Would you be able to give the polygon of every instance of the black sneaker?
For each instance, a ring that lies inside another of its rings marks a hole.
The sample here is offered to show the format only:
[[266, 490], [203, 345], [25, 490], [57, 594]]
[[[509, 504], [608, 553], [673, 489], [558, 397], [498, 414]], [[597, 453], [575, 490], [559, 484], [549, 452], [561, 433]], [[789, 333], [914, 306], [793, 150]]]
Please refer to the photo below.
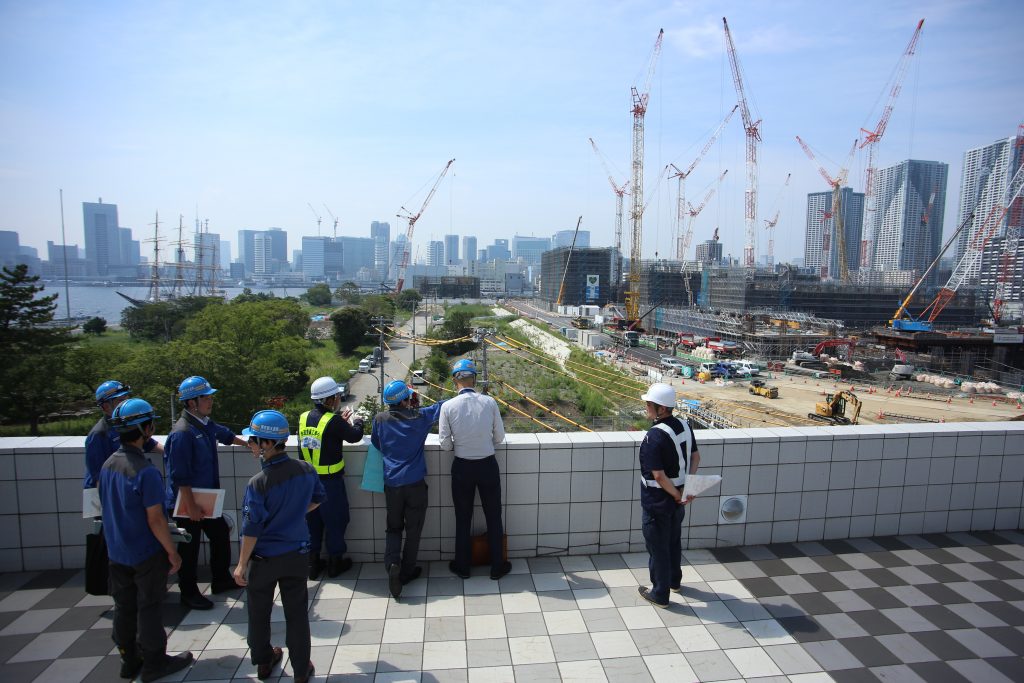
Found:
[[339, 556], [329, 558], [327, 569], [327, 574], [329, 578], [334, 578], [343, 573], [347, 572], [353, 565], [353, 561], [348, 557]]
[[450, 572], [463, 579], [470, 579], [470, 572], [465, 569], [461, 569], [456, 565], [454, 561], [450, 561], [448, 565]]
[[663, 603], [656, 601], [650, 593], [650, 589], [644, 586], [638, 586], [638, 592], [641, 597], [656, 607], [663, 609], [669, 608], [670, 603], [667, 601]]
[[143, 658], [139, 656], [135, 650], [127, 650], [119, 648], [119, 653], [121, 656], [121, 664], [119, 676], [123, 679], [133, 679], [138, 675], [142, 668], [143, 664]]
[[318, 580], [325, 567], [325, 562], [318, 557], [314, 558], [311, 558], [309, 562], [309, 569], [308, 578], [310, 581], [314, 581]]
[[493, 580], [498, 580], [509, 573], [512, 568], [512, 564], [506, 560], [501, 566], [496, 569], [492, 569], [490, 573], [490, 578]]
[[396, 563], [388, 566], [387, 569], [390, 593], [396, 601], [400, 597], [403, 585], [400, 576], [400, 566]]
[[209, 610], [213, 608], [214, 603], [199, 593], [190, 593], [188, 594], [182, 594], [180, 598], [181, 604], [196, 610]]
[[211, 594], [220, 594], [230, 592], [241, 588], [232, 578], [228, 580], [222, 580], [211, 583]]
[[191, 652], [185, 652], [174, 656], [169, 656], [165, 654], [153, 664], [146, 662], [142, 668], [141, 679], [144, 683], [151, 683], [159, 679], [177, 672], [189, 666], [193, 661], [193, 656]]
[[681, 585], [677, 586], [670, 587], [670, 590], [675, 593], [681, 593], [682, 589]]
[[400, 576], [400, 581], [403, 586], [408, 584], [417, 579], [421, 576], [422, 572], [422, 567], [416, 565], [409, 574], [405, 576]]

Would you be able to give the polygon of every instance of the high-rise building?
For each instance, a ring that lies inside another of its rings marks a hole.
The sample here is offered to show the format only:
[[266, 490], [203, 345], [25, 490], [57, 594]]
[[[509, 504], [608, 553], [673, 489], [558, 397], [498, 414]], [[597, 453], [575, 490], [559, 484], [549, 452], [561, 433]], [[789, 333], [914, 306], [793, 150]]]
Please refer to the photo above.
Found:
[[714, 240], [707, 240], [696, 244], [696, 260], [701, 263], [708, 264], [717, 264], [721, 262], [723, 252], [723, 248], [721, 242]]
[[[830, 279], [836, 279], [839, 275], [839, 242], [835, 222], [832, 217], [833, 192], [808, 193], [807, 206], [804, 261], [807, 267], [815, 268], [820, 270], [823, 263], [823, 235], [827, 229], [830, 239], [828, 269]], [[840, 189], [840, 210], [842, 214], [843, 233], [845, 244], [845, 258], [848, 270], [854, 271], [859, 269], [860, 259], [860, 249], [863, 231], [864, 201], [864, 193], [853, 192], [848, 186]]]
[[220, 242], [220, 266], [223, 271], [228, 272], [230, 268], [231, 260], [231, 250], [230, 241], [222, 239]]
[[1024, 297], [1024, 240], [1018, 240], [1014, 253], [1004, 253], [1006, 239], [1004, 235], [990, 240], [984, 245], [978, 277], [978, 288], [983, 300], [989, 302], [993, 300], [1000, 281], [1004, 282], [1002, 295], [1003, 301], [1022, 301]]
[[14, 231], [0, 230], [0, 266], [12, 268], [20, 262], [18, 258], [20, 245], [18, 232]]
[[[551, 248], [568, 247], [573, 244], [573, 237], [576, 230], [562, 230], [556, 232], [551, 240]], [[581, 229], [576, 237], [575, 246], [582, 248], [590, 248], [590, 231]]]
[[194, 236], [194, 263], [203, 269], [202, 280], [209, 281], [212, 274], [220, 269], [220, 235], [216, 233], [204, 232], [196, 232]]
[[890, 167], [879, 169], [875, 181], [876, 207], [866, 218], [873, 224], [874, 246], [873, 270], [881, 271], [914, 270], [920, 275], [937, 256], [941, 246], [948, 168], [947, 164], [934, 161], [908, 160]]
[[302, 272], [306, 278], [323, 278], [325, 274], [325, 255], [329, 238], [317, 236], [302, 236]]
[[407, 244], [407, 239], [405, 233], [399, 233], [396, 238], [389, 246], [389, 257], [388, 280], [396, 280], [398, 276], [398, 272], [402, 264], [404, 257], [406, 266], [411, 265], [413, 253], [405, 253]]
[[450, 234], [444, 236], [443, 240], [444, 244], [444, 257], [443, 264], [450, 266], [459, 265], [459, 235]]
[[238, 230], [238, 239], [239, 259], [245, 266], [246, 273], [255, 273], [256, 258], [255, 253], [255, 236], [262, 231], [248, 229]]
[[288, 247], [287, 232], [281, 228], [277, 227], [272, 227], [264, 232], [270, 237], [271, 243], [271, 251], [270, 255], [273, 265], [273, 272], [280, 272], [287, 271], [288, 255]]
[[338, 243], [341, 249], [342, 261], [342, 276], [347, 279], [355, 279], [361, 269], [366, 269], [370, 271], [375, 271], [375, 266], [377, 242], [372, 238], [340, 236], [333, 241]]
[[100, 199], [97, 203], [83, 202], [83, 219], [86, 255], [86, 259], [89, 263], [89, 275], [107, 276], [111, 266], [121, 266], [121, 245], [116, 204], [103, 204]]
[[477, 238], [474, 236], [462, 236], [462, 252], [464, 260], [468, 263], [477, 259]]
[[427, 254], [427, 266], [440, 266], [445, 265], [444, 255], [444, 242], [435, 240], [429, 242]]
[[493, 245], [489, 245], [486, 249], [486, 260], [490, 261], [498, 259], [508, 261], [512, 259], [512, 253], [509, 247], [509, 240], [505, 239], [495, 239]]
[[[957, 245], [957, 264], [961, 259], [976, 233], [982, 226], [992, 210], [1002, 202], [1010, 181], [1024, 161], [1024, 141], [1016, 135], [982, 146], [965, 151], [957, 221], [957, 227], [974, 211], [974, 219], [961, 233]], [[1019, 224], [1022, 217], [1022, 212], [1008, 212], [993, 233], [994, 237], [1003, 236], [1012, 221], [1018, 229], [1024, 227]], [[967, 283], [977, 282], [979, 271], [976, 267], [968, 276]]]
[[274, 273], [273, 250], [273, 245], [272, 238], [266, 231], [258, 231], [252, 236], [253, 248], [252, 273], [256, 275], [264, 276]]
[[374, 241], [374, 262], [373, 267], [377, 272], [379, 277], [384, 278], [387, 276], [389, 270], [390, 242], [390, 226], [389, 222], [371, 221], [371, 237]]
[[551, 249], [551, 242], [550, 238], [541, 238], [526, 236], [521, 236], [515, 235], [512, 240], [512, 258], [519, 260], [526, 265], [537, 266], [541, 265], [541, 254]]
[[88, 270], [87, 263], [79, 254], [79, 249], [77, 245], [66, 245], [56, 244], [51, 241], [47, 241], [47, 255], [48, 261], [45, 271], [47, 275], [54, 277], [65, 277], [65, 262], [67, 266], [67, 276], [72, 277], [81, 277], [87, 275]]

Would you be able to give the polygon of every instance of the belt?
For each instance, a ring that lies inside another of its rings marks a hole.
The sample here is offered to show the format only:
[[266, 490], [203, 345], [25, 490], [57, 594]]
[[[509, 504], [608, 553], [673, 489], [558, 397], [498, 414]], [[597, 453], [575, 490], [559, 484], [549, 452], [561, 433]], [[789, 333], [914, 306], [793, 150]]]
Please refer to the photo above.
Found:
[[[652, 488], [661, 488], [661, 485], [656, 480], [644, 478], [641, 474], [640, 479], [642, 485]], [[685, 477], [670, 478], [671, 483], [676, 487], [682, 486], [685, 482]]]

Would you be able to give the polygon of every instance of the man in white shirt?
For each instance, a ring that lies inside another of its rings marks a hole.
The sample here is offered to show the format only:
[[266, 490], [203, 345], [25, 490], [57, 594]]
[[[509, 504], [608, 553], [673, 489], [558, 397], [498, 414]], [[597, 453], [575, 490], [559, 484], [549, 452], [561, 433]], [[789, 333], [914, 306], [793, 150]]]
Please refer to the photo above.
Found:
[[490, 578], [496, 581], [511, 571], [511, 565], [504, 557], [504, 535], [501, 514], [501, 493], [500, 472], [495, 455], [495, 447], [504, 440], [505, 434], [499, 410], [493, 398], [476, 392], [476, 367], [470, 359], [462, 359], [453, 366], [452, 374], [459, 394], [442, 406], [439, 419], [439, 437], [441, 450], [455, 450], [452, 466], [452, 494], [456, 519], [455, 559], [448, 564], [452, 573], [464, 579], [470, 576], [471, 552], [470, 532], [476, 491], [479, 490], [481, 502], [486, 521], [491, 565]]

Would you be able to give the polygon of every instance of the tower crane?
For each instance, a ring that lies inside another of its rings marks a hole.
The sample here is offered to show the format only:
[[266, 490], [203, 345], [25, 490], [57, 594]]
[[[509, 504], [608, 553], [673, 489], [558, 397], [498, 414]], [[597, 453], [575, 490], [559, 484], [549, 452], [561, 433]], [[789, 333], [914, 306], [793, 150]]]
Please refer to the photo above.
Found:
[[588, 138], [595, 153], [601, 162], [607, 175], [608, 181], [616, 198], [616, 211], [614, 237], [615, 252], [611, 266], [611, 278], [615, 293], [621, 285], [621, 257], [624, 196], [629, 193], [630, 180], [620, 186], [616, 183], [607, 161], [592, 138]]
[[320, 237], [320, 229], [322, 218], [318, 212], [314, 208], [311, 203], [307, 202], [307, 204], [316, 218], [317, 226], [317, 236]]
[[[876, 170], [875, 161], [877, 147], [885, 131], [896, 101], [900, 93], [904, 79], [923, 27], [923, 17], [919, 22], [913, 35], [898, 63], [892, 79], [888, 100], [874, 129], [861, 129], [865, 136], [859, 147], [868, 149], [865, 176], [864, 204], [866, 215], [875, 211], [875, 198], [874, 187]], [[864, 233], [860, 247], [860, 268], [870, 268], [873, 260], [874, 244], [874, 222], [868, 219], [864, 227]]]
[[400, 264], [397, 275], [395, 294], [400, 293], [403, 287], [415, 225], [431, 201], [440, 183], [455, 160], [451, 158], [440, 172], [419, 210], [414, 215], [402, 205], [397, 217], [408, 221], [406, 240], [403, 245], [403, 249]]
[[627, 290], [625, 294], [626, 325], [634, 328], [639, 318], [639, 285], [641, 277], [642, 223], [643, 211], [644, 120], [648, 105], [651, 83], [663, 42], [664, 30], [660, 28], [649, 62], [644, 83], [641, 90], [634, 85], [631, 89], [632, 100], [633, 128], [631, 230], [630, 270]]
[[[845, 163], [834, 178], [821, 165], [808, 145], [797, 135], [796, 139], [807, 156], [818, 168], [819, 173], [832, 188], [832, 194], [831, 217], [826, 211], [822, 227], [822, 260], [820, 268], [820, 278], [825, 280], [830, 278], [831, 248], [831, 233], [835, 232], [837, 243], [837, 258], [840, 282], [849, 282], [848, 265], [846, 259], [845, 230], [843, 222], [843, 210], [841, 206], [841, 188], [845, 183], [859, 141], [855, 140]], [[832, 220], [832, 226], [828, 225], [827, 221], [830, 216]]]
[[746, 139], [746, 166], [747, 182], [744, 205], [746, 240], [744, 248], [744, 267], [753, 268], [755, 264], [754, 251], [754, 244], [756, 237], [757, 192], [758, 180], [758, 147], [761, 140], [760, 119], [754, 121], [750, 113], [744, 88], [742, 73], [727, 20], [723, 16], [723, 23], [728, 56], [735, 89], [739, 102]]
[[[1013, 278], [1011, 263], [1015, 258], [1020, 240], [1021, 231], [1024, 220], [1024, 201], [1019, 199], [1011, 204], [1005, 232], [993, 305], [993, 318], [996, 325], [1001, 321], [1003, 304], [1010, 295], [1010, 288]], [[1020, 123], [1015, 143], [1017, 148], [1016, 154], [1019, 159], [1024, 148], [1024, 123]]]
[[578, 220], [569, 249], [566, 259], [566, 262], [561, 281], [557, 297], [556, 306], [560, 307], [563, 301], [565, 281], [569, 267], [571, 258], [582, 221], [582, 214]]
[[333, 213], [325, 203], [324, 207], [333, 220], [333, 235], [334, 239], [337, 239], [337, 231], [339, 220]]
[[[738, 108], [738, 103], [733, 108], [720, 123], [702, 148], [697, 156], [685, 171], [681, 171], [673, 162], [667, 166], [675, 171], [667, 177], [677, 179], [677, 217], [678, 229], [682, 230], [683, 223], [686, 212], [685, 187], [685, 181], [717, 140], [722, 131]], [[681, 235], [677, 244], [676, 259], [683, 260], [685, 256], [686, 248], [682, 246]]]
[[[701, 201], [695, 209], [691, 204], [686, 214], [689, 219], [685, 233], [681, 239], [680, 246], [682, 254], [679, 259], [686, 261], [683, 257], [688, 250], [692, 240], [694, 223], [696, 218], [702, 211], [715, 193], [718, 187], [724, 179], [728, 172], [726, 168], [720, 175], [716, 181], [712, 183]], [[716, 240], [717, 238], [717, 228], [716, 230]]]
[[791, 177], [791, 173], [788, 173], [782, 189], [779, 194], [779, 198], [776, 203], [777, 208], [771, 219], [765, 219], [765, 225], [768, 237], [767, 263], [769, 267], [774, 267], [774, 230], [780, 218], [782, 195], [788, 187]]

